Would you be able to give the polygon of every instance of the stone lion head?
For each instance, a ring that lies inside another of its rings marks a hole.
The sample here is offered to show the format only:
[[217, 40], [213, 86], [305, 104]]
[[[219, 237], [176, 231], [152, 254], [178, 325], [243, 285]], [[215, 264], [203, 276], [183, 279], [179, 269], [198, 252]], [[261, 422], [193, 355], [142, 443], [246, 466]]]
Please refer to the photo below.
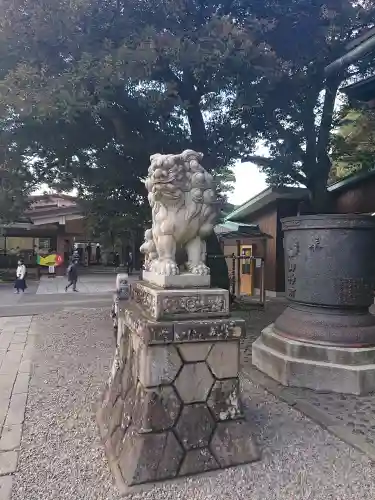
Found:
[[177, 155], [167, 154], [169, 155], [155, 154], [150, 157], [151, 164], [148, 171], [148, 177], [145, 183], [149, 193], [149, 201], [152, 208], [156, 202], [167, 206], [176, 205], [185, 202], [186, 206], [193, 217], [203, 206], [207, 207], [216, 201], [213, 177], [204, 169], [200, 163], [204, 154], [190, 150], [186, 150]]

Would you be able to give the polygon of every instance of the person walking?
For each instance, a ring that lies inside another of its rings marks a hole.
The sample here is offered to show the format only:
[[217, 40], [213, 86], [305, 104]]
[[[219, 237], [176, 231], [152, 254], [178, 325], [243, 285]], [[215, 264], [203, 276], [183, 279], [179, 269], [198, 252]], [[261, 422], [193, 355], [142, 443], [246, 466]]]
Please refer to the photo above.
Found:
[[129, 276], [132, 272], [133, 268], [133, 256], [131, 251], [129, 251], [128, 256], [128, 263], [127, 261], [128, 272]]
[[90, 242], [89, 242], [86, 247], [88, 263], [88, 265], [90, 265], [92, 256], [92, 247]]
[[99, 264], [101, 263], [101, 248], [99, 243], [97, 243], [96, 246], [95, 255], [96, 259], [96, 263]]
[[78, 291], [76, 287], [77, 287], [78, 275], [78, 262], [75, 260], [73, 260], [67, 269], [68, 283], [65, 288], [65, 292], [67, 292], [68, 288], [73, 285], [73, 291], [76, 292]]
[[117, 269], [119, 267], [120, 263], [120, 256], [117, 250], [114, 254], [114, 256], [113, 263], [115, 268]]
[[19, 294], [20, 290], [24, 292], [27, 287], [25, 278], [26, 276], [26, 267], [22, 259], [19, 259], [17, 268], [16, 273], [16, 278], [14, 287], [15, 289], [15, 293]]

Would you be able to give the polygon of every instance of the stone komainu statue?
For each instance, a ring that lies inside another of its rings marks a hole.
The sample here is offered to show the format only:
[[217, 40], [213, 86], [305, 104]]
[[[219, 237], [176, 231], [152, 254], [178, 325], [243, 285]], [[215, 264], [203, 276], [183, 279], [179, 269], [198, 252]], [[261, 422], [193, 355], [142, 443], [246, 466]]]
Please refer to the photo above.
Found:
[[144, 269], [162, 275], [172, 275], [179, 274], [179, 268], [176, 262], [176, 250], [186, 250], [188, 260], [185, 264], [186, 269], [189, 273], [204, 275], [209, 274], [209, 268], [205, 265], [206, 246], [205, 239], [212, 232], [218, 213], [213, 178], [200, 164], [203, 154], [190, 150], [186, 150], [178, 155], [166, 155], [156, 154], [151, 156], [151, 161], [146, 182], [149, 202], [152, 209], [152, 229], [148, 229], [145, 234], [145, 243], [140, 247], [141, 252], [146, 254]]

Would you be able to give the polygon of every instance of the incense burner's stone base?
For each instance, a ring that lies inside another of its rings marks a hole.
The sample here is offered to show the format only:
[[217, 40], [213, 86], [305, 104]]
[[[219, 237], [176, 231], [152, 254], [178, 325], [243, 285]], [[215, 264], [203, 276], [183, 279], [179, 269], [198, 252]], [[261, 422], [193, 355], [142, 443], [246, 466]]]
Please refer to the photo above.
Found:
[[262, 331], [261, 336], [254, 342], [252, 350], [252, 362], [260, 370], [283, 385], [307, 388], [320, 391], [330, 391], [340, 393], [362, 395], [375, 391], [375, 347], [341, 347], [329, 345], [313, 344], [286, 338], [276, 333], [272, 324]]

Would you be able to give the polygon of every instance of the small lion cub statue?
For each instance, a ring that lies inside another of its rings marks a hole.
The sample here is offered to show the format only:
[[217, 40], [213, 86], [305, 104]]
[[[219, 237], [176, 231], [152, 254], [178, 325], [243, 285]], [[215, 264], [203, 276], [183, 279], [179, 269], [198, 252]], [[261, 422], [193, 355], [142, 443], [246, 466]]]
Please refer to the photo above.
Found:
[[148, 198], [152, 211], [152, 229], [148, 229], [145, 233], [145, 241], [140, 249], [145, 255], [144, 269], [160, 275], [174, 275], [179, 274], [179, 267], [176, 262], [176, 250], [185, 250], [188, 260], [185, 264], [187, 272], [200, 275], [208, 275], [210, 271], [205, 264], [206, 248], [205, 239], [213, 230], [218, 214], [213, 178], [200, 164], [204, 154], [189, 150], [185, 150], [179, 155], [167, 155], [155, 154], [150, 157], [151, 164], [145, 184], [148, 191]]

